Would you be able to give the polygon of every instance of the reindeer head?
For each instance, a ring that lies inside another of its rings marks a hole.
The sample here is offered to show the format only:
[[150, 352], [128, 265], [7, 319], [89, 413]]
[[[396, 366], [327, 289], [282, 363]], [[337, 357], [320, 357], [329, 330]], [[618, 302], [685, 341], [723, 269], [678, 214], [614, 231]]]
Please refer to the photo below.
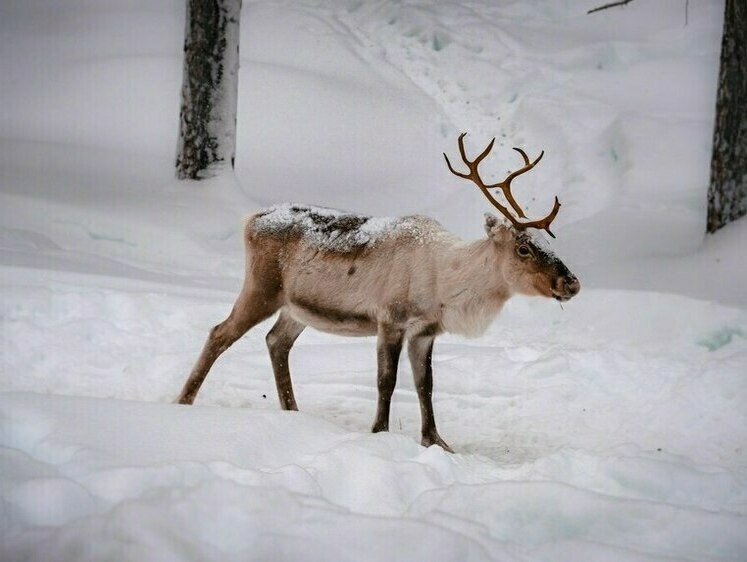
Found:
[[[487, 186], [482, 180], [478, 171], [479, 163], [491, 152], [495, 139], [493, 139], [482, 153], [471, 162], [467, 157], [463, 140], [467, 133], [462, 133], [458, 140], [459, 150], [463, 161], [469, 170], [469, 174], [455, 171], [445, 153], [444, 155], [449, 170], [459, 177], [470, 180], [477, 185], [485, 196], [500, 213], [509, 220], [510, 224], [502, 224], [493, 214], [486, 214], [485, 228], [488, 236], [496, 246], [500, 260], [502, 274], [513, 292], [529, 295], [536, 295], [554, 298], [559, 301], [569, 300], [579, 292], [580, 284], [576, 276], [572, 274], [561, 260], [538, 238], [534, 238], [526, 229], [533, 228], [546, 231], [551, 237], [555, 237], [549, 227], [559, 211], [560, 203], [557, 197], [550, 213], [542, 219], [531, 221], [520, 221], [527, 218], [511, 193], [511, 181], [518, 176], [530, 170], [542, 159], [543, 152], [531, 163], [524, 150], [514, 148], [523, 158], [525, 165], [520, 169], [511, 173], [501, 182]], [[489, 192], [489, 188], [500, 188], [509, 204], [519, 217], [514, 217], [505, 206], [501, 205]]]
[[541, 238], [515, 228], [498, 220], [494, 215], [486, 213], [485, 229], [490, 239], [495, 245], [499, 259], [501, 273], [513, 292], [526, 295], [551, 297], [559, 301], [567, 301], [580, 291], [580, 283], [561, 260], [550, 250], [546, 241]]

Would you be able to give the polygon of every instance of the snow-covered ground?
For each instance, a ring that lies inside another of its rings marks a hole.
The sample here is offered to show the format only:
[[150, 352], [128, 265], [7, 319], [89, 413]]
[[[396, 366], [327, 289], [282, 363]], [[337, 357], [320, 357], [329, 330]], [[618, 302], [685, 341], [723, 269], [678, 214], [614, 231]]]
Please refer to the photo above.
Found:
[[[745, 560], [747, 547], [747, 224], [743, 219], [706, 240], [703, 233], [723, 3], [691, 0], [675, 1], [640, 2], [586, 16], [600, 2], [563, 0], [441, 3], [380, 1], [243, 2], [237, 176], [196, 184], [173, 182], [184, 13], [182, 1], [38, 0], [0, 3], [0, 391], [0, 560], [62, 560]], [[513, 190], [532, 217], [546, 214], [556, 193], [562, 202], [553, 246], [582, 281], [582, 293], [561, 309], [556, 302], [515, 297], [481, 339], [439, 338], [434, 355], [435, 407], [440, 431], [457, 454], [418, 445], [419, 411], [407, 361], [402, 360], [389, 434], [368, 434], [375, 407], [375, 345], [372, 339], [338, 338], [306, 330], [290, 358], [300, 413], [280, 412], [264, 341], [267, 322], [251, 331], [216, 363], [193, 407], [172, 405], [210, 327], [225, 317], [242, 282], [241, 216], [263, 205], [293, 200], [383, 215], [429, 213], [462, 237], [482, 236], [482, 213], [491, 209], [474, 188], [447, 173], [441, 153], [455, 154], [460, 130], [474, 153], [497, 136], [493, 159], [483, 164], [490, 179], [518, 166], [514, 145], [546, 156]]]

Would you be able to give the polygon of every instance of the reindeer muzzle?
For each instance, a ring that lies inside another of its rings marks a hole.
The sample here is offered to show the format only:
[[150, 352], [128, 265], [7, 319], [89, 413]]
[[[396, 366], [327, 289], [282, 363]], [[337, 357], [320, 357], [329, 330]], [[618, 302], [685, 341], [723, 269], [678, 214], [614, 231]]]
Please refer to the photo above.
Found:
[[565, 276], [561, 276], [556, 279], [553, 290], [553, 297], [557, 300], [562, 302], [570, 299], [579, 293], [580, 289], [580, 283], [575, 275], [570, 274]]

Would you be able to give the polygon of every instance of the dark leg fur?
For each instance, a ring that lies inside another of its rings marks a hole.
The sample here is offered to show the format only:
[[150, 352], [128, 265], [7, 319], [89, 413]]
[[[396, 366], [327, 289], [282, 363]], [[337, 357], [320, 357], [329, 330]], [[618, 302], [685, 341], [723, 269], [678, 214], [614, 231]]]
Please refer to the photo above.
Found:
[[419, 397], [421, 412], [421, 431], [422, 437], [421, 444], [426, 447], [433, 445], [438, 445], [448, 452], [454, 452], [437, 433], [432, 403], [432, 391], [433, 387], [432, 374], [432, 350], [435, 337], [431, 335], [416, 335], [408, 339], [408, 351], [413, 373], [415, 386]]
[[391, 399], [396, 383], [398, 362], [402, 346], [403, 334], [401, 330], [396, 330], [380, 327], [377, 344], [377, 375], [378, 397], [376, 416], [372, 428], [372, 432], [388, 431]]
[[271, 359], [280, 404], [283, 410], [298, 410], [297, 404], [295, 400], [289, 368], [289, 353], [295, 341], [306, 327], [292, 318], [282, 310], [278, 319], [273, 327], [267, 335], [266, 339]]

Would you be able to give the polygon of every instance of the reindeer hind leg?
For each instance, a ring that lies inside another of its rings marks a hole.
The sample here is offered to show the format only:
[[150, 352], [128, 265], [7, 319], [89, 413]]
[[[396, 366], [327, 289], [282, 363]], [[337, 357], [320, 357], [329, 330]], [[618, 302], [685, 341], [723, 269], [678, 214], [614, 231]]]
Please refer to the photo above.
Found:
[[221, 354], [252, 327], [274, 314], [279, 307], [273, 299], [268, 299], [267, 295], [254, 292], [242, 292], [227, 319], [213, 328], [210, 332], [202, 351], [189, 376], [182, 390], [177, 402], [181, 404], [192, 404], [213, 363]]
[[302, 333], [306, 326], [294, 319], [283, 308], [275, 324], [266, 337], [267, 344], [270, 356], [280, 403], [283, 410], [298, 410], [293, 390], [289, 367], [289, 353], [297, 338]]

